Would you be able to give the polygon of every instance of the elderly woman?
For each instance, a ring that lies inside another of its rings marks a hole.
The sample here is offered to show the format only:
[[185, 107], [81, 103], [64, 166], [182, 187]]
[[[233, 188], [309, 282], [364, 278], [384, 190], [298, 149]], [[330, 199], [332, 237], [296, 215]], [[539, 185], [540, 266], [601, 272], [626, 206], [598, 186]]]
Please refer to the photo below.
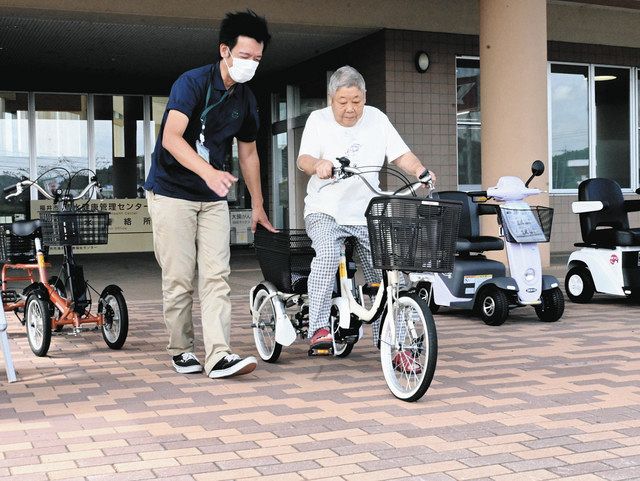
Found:
[[[365, 105], [366, 95], [365, 83], [361, 73], [349, 66], [343, 66], [330, 77], [329, 86], [330, 106], [311, 113], [305, 126], [297, 162], [298, 168], [311, 177], [308, 183], [304, 214], [307, 233], [311, 239], [316, 253], [308, 282], [309, 302], [309, 332], [311, 351], [331, 347], [332, 337], [329, 326], [332, 292], [342, 244], [345, 238], [352, 236], [357, 239], [356, 250], [367, 282], [378, 282], [381, 276], [373, 269], [365, 214], [365, 210], [373, 194], [357, 176], [333, 183], [331, 179], [333, 167], [340, 166], [336, 158], [344, 156], [350, 159], [352, 166], [362, 168], [369, 173], [364, 175], [372, 186], [379, 186], [379, 171], [386, 159], [409, 174], [418, 177], [426, 169], [404, 142], [385, 114], [376, 108]], [[378, 344], [379, 320], [373, 324], [374, 343]]]

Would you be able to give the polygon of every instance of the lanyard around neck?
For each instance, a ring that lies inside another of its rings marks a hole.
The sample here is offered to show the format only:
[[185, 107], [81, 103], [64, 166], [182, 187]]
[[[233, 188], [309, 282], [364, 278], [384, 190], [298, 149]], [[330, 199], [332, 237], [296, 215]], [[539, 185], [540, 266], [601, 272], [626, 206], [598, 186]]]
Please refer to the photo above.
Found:
[[226, 90], [219, 100], [212, 104], [208, 106], [212, 91], [211, 82], [209, 82], [207, 93], [205, 101], [205, 108], [200, 115], [201, 125], [200, 141], [204, 144], [204, 134], [207, 114], [213, 109], [222, 103], [230, 94], [233, 90], [233, 86], [228, 90]]

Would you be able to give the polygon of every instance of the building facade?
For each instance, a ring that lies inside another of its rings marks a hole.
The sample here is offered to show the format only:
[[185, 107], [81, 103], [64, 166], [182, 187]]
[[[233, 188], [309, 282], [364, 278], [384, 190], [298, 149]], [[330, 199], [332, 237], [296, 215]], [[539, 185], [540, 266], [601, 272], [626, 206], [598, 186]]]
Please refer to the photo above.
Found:
[[[640, 1], [455, 0], [415, 1], [323, 2], [323, 9], [314, 2], [292, 0], [277, 2], [246, 1], [246, 5], [269, 19], [274, 39], [252, 85], [260, 106], [261, 126], [258, 144], [263, 166], [263, 188], [270, 215], [277, 227], [301, 227], [306, 178], [294, 167], [305, 118], [313, 110], [327, 105], [326, 85], [329, 74], [346, 63], [360, 70], [367, 83], [367, 103], [385, 111], [409, 146], [438, 176], [440, 190], [474, 190], [494, 185], [499, 175], [526, 175], [533, 159], [543, 160], [548, 168], [536, 185], [549, 192], [532, 200], [556, 209], [549, 253], [563, 256], [579, 239], [578, 217], [570, 212], [580, 180], [598, 176], [614, 178], [630, 197], [640, 183]], [[224, 13], [241, 7], [233, 2], [186, 1], [174, 6], [156, 2], [86, 1], [80, 11], [76, 2], [24, 1], [0, 3], [0, 188], [22, 175], [38, 176], [60, 165], [73, 172], [86, 167], [96, 172], [103, 185], [103, 196], [113, 200], [139, 198], [171, 83], [182, 71], [217, 60], [217, 26]], [[40, 205], [35, 192], [24, 203], [0, 204], [0, 216], [34, 215]], [[229, 199], [239, 221], [250, 204], [245, 187], [240, 183]], [[52, 188], [62, 181], [59, 170], [43, 175], [42, 183]], [[421, 51], [430, 58], [425, 72], [418, 71], [415, 60]], [[244, 243], [251, 239], [240, 222], [234, 241]], [[151, 245], [141, 239], [125, 248], [143, 250]], [[482, 225], [490, 234], [497, 230], [495, 219]], [[142, 219], [137, 227], [143, 234], [149, 230]], [[393, 185], [393, 179], [382, 178], [383, 184]], [[73, 188], [83, 183], [79, 174]]]

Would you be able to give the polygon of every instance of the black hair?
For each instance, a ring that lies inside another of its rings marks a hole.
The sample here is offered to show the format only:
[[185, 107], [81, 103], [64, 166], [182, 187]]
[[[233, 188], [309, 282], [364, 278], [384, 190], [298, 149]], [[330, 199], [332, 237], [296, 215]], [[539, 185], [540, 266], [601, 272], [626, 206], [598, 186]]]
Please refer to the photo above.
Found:
[[224, 44], [228, 46], [230, 50], [234, 48], [237, 43], [238, 36], [246, 36], [254, 39], [258, 42], [263, 44], [263, 48], [265, 51], [271, 38], [268, 29], [266, 19], [257, 15], [254, 11], [247, 9], [246, 12], [227, 13], [220, 26], [219, 45]]

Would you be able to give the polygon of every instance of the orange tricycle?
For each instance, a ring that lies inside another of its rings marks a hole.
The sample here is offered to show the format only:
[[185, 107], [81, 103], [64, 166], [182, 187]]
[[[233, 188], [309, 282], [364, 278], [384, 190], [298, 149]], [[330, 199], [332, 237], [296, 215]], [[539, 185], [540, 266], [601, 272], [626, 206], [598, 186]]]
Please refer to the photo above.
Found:
[[[2, 270], [2, 302], [5, 312], [13, 311], [25, 326], [30, 348], [36, 356], [45, 356], [49, 349], [53, 331], [60, 332], [66, 326], [70, 326], [74, 335], [86, 330], [100, 329], [107, 347], [118, 350], [124, 345], [128, 332], [128, 310], [121, 288], [114, 284], [107, 285], [98, 296], [96, 313], [92, 312], [92, 293], [99, 294], [87, 281], [84, 276], [83, 267], [74, 261], [73, 245], [107, 244], [108, 240], [109, 212], [87, 211], [86, 203], [77, 206], [76, 202], [100, 187], [94, 176], [86, 186], [76, 197], [72, 194], [69, 179], [66, 189], [58, 189], [51, 195], [36, 182], [26, 178], [4, 189], [7, 200], [29, 190], [24, 187], [34, 187], [45, 197], [53, 201], [54, 209], [41, 212], [39, 219], [0, 225], [0, 263], [4, 263]], [[47, 269], [51, 267], [46, 258], [50, 246], [62, 246], [63, 259], [59, 275], [48, 277]], [[29, 285], [20, 289], [12, 288], [18, 281], [24, 285], [26, 280]]]

